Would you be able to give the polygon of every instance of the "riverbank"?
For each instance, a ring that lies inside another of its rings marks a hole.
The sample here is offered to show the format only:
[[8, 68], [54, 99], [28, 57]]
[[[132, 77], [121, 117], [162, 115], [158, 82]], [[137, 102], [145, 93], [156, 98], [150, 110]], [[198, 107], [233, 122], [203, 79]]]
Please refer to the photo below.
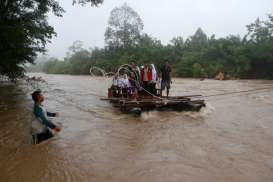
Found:
[[[68, 74], [58, 73], [60, 74], [56, 73], [52, 74], [53, 73], [36, 72], [29, 72], [27, 73], [33, 75], [37, 74], [41, 74], [54, 75], [60, 75], [77, 76], [92, 76], [89, 74]], [[176, 79], [194, 79], [202, 81], [205, 80], [220, 80], [212, 77], [211, 78], [201, 77], [193, 78], [195, 77], [179, 77], [175, 76], [171, 78]], [[229, 76], [225, 79], [219, 81], [228, 80], [263, 80], [267, 81], [267, 80], [269, 81], [273, 79], [268, 79], [252, 78], [245, 78], [231, 77]]]

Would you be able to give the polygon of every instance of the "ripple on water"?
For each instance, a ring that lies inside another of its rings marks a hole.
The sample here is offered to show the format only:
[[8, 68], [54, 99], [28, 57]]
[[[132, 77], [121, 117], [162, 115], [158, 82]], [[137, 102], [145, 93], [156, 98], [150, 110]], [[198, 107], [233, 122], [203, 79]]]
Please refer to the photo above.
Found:
[[[53, 110], [57, 109], [61, 115], [56, 121], [63, 123], [63, 129], [55, 139], [47, 143], [37, 146], [29, 145], [30, 112], [33, 104], [29, 95], [30, 91], [14, 89], [14, 95], [11, 87], [1, 86], [0, 99], [0, 169], [1, 173], [0, 181], [155, 181], [232, 181], [236, 182], [247, 181], [272, 181], [273, 177], [272, 173], [273, 165], [271, 160], [273, 153], [272, 142], [273, 138], [272, 123], [273, 118], [272, 113], [272, 93], [255, 94], [236, 96], [226, 96], [221, 100], [211, 98], [199, 112], [161, 112], [157, 111], [145, 112], [139, 117], [123, 114], [113, 109], [111, 105], [100, 100], [90, 93], [104, 94], [109, 84], [104, 83], [102, 79], [93, 79], [83, 76], [41, 75], [49, 83], [43, 86], [46, 97], [46, 107]], [[216, 93], [250, 89], [254, 87], [263, 87], [264, 82], [250, 81], [227, 81], [223, 82], [212, 80], [201, 81], [190, 79], [175, 79], [171, 91], [173, 95], [196, 94], [210, 95]]]

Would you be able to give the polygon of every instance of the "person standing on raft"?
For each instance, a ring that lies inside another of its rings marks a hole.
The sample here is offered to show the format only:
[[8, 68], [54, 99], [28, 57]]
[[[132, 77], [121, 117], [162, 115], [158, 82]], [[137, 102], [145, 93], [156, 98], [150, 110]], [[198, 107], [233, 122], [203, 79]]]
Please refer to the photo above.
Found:
[[169, 92], [171, 83], [172, 83], [171, 78], [171, 66], [169, 65], [168, 60], [165, 60], [165, 64], [164, 65], [161, 69], [161, 91], [160, 95], [162, 95], [162, 91], [165, 90], [165, 86], [167, 90], [167, 97], [169, 96]]
[[152, 81], [151, 79], [150, 83], [151, 81], [150, 86], [151, 84], [150, 89], [152, 90], [150, 90], [153, 95], [157, 95], [156, 85], [158, 77], [157, 79], [157, 72], [154, 64], [151, 64], [152, 76]]
[[143, 69], [141, 71], [141, 78], [143, 87], [146, 91], [151, 92], [150, 85], [149, 86], [151, 79], [152, 81], [152, 69], [147, 66], [149, 65], [145, 64]]
[[32, 141], [33, 144], [37, 144], [48, 139], [52, 138], [53, 136], [52, 132], [49, 130], [52, 130], [56, 132], [59, 132], [61, 129], [53, 123], [50, 121], [48, 117], [58, 117], [59, 113], [55, 113], [47, 112], [43, 106], [42, 103], [44, 101], [44, 97], [40, 90], [36, 90], [31, 94], [33, 99], [35, 103], [34, 102], [33, 112], [34, 116], [31, 127]]

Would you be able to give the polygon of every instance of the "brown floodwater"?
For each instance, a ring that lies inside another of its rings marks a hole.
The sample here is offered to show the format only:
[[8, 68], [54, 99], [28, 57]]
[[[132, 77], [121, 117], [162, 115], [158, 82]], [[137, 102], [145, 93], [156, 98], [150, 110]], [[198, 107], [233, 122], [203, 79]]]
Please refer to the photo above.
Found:
[[[197, 113], [191, 112], [160, 112], [154, 111], [144, 113], [139, 117], [123, 114], [113, 109], [109, 103], [100, 100], [97, 95], [105, 95], [111, 80], [86, 76], [50, 75], [40, 74], [48, 83], [42, 83], [32, 86], [41, 88], [44, 92], [46, 99], [44, 104], [48, 110], [60, 112], [60, 117], [53, 121], [62, 124], [62, 131], [49, 143], [34, 146], [30, 144], [30, 128], [32, 104], [30, 95], [32, 88], [24, 84], [14, 85], [2, 82], [0, 86], [0, 181], [41, 182], [52, 182], [56, 181], [73, 182], [128, 182], [179, 182], [183, 181], [194, 182], [204, 181], [211, 182], [227, 181], [238, 182], [273, 182], [273, 90], [262, 90], [255, 92], [228, 95], [206, 98], [207, 107]], [[260, 88], [273, 86], [273, 81], [249, 80], [218, 81], [214, 80], [174, 79], [171, 91], [171, 95], [189, 95], [198, 94], [207, 95]]]

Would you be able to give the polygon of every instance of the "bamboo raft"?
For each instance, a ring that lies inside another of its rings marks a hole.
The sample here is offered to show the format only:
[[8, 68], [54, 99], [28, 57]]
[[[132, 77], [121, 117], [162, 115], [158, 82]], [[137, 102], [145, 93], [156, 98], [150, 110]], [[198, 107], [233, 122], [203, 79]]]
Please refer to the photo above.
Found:
[[205, 103], [204, 100], [196, 99], [192, 100], [194, 99], [191, 98], [199, 96], [201, 95], [181, 96], [172, 96], [166, 97], [162, 96], [154, 97], [145, 95], [141, 95], [136, 99], [124, 97], [112, 97], [112, 96], [105, 98], [101, 98], [101, 100], [109, 101], [113, 106], [114, 107], [118, 109], [124, 113], [129, 113], [139, 115], [143, 111], [149, 111], [153, 110], [162, 111], [194, 111], [198, 112], [202, 107], [205, 107]]
[[[112, 86], [108, 90], [108, 97], [101, 98], [101, 100], [109, 101], [114, 107], [121, 111], [125, 113], [130, 113], [135, 115], [139, 115], [143, 111], [149, 111], [153, 110], [164, 111], [199, 111], [203, 107], [205, 107], [205, 103], [204, 100], [198, 99], [202, 95], [180, 96], [172, 96], [166, 97], [162, 96], [162, 91], [155, 87], [156, 86], [143, 88], [142, 86], [142, 82], [140, 79], [141, 75], [139, 69], [137, 72], [137, 67], [133, 67], [133, 65], [125, 64], [120, 66], [114, 77]], [[103, 70], [99, 69], [105, 76], [106, 74]], [[136, 88], [132, 89], [128, 84], [132, 86], [132, 85]], [[92, 73], [92, 69], [96, 69], [92, 67], [89, 72]], [[123, 80], [120, 80], [121, 76], [123, 76]], [[120, 81], [121, 83], [120, 87], [118, 83]], [[127, 75], [131, 75], [129, 79]], [[128, 81], [126, 83], [124, 79]], [[125, 87], [121, 86], [124, 85]]]

